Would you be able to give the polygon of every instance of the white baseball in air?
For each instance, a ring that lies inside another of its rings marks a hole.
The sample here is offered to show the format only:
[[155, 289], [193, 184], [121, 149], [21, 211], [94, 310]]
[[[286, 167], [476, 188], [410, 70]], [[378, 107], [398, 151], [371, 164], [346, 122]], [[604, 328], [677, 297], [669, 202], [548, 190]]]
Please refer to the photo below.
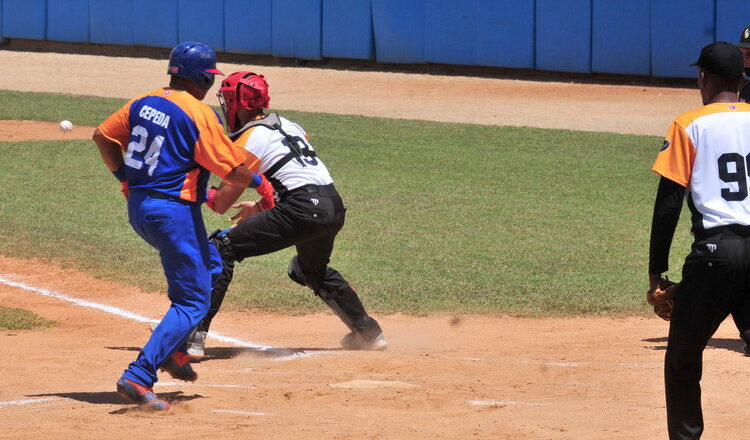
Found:
[[63, 132], [68, 132], [73, 130], [73, 125], [71, 121], [67, 120], [64, 120], [59, 123], [59, 129]]

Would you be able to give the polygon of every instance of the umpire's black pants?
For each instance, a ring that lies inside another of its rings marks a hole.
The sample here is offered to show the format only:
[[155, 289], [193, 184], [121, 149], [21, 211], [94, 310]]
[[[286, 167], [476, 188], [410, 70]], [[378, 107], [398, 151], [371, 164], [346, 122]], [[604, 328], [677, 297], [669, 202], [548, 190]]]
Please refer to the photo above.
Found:
[[207, 331], [213, 316], [217, 313], [233, 273], [234, 261], [240, 261], [245, 258], [271, 253], [295, 245], [297, 252], [297, 262], [307, 285], [319, 296], [324, 289], [349, 317], [356, 328], [369, 338], [377, 336], [381, 331], [377, 322], [368, 315], [355, 292], [337, 270], [328, 267], [336, 236], [344, 225], [346, 209], [336, 188], [332, 185], [308, 185], [282, 193], [275, 208], [259, 213], [231, 229], [227, 234], [231, 249], [229, 255], [222, 253], [224, 269], [212, 293], [212, 303], [207, 316], [197, 330]]
[[683, 279], [670, 323], [668, 343], [665, 359], [665, 383], [669, 439], [674, 440], [699, 439], [703, 431], [700, 382], [702, 373], [702, 354], [709, 340], [727, 316], [732, 314], [743, 339], [750, 342], [750, 309], [750, 228], [737, 226], [710, 229], [705, 233], [696, 234], [696, 240], [683, 266]]

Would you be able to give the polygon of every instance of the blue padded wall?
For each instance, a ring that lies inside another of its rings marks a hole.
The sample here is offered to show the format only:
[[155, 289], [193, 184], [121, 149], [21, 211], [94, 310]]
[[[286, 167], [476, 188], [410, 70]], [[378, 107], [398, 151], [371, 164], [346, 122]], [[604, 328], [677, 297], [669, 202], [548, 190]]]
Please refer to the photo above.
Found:
[[576, 72], [589, 73], [591, 68], [591, 24], [592, 0], [536, 0], [536, 67], [542, 70]]
[[425, 10], [424, 45], [424, 61], [451, 64], [471, 65], [475, 63], [476, 55], [477, 28], [476, 24], [477, 18], [477, 0], [465, 0], [461, 2], [456, 2], [452, 0], [431, 0], [426, 3]]
[[170, 48], [178, 44], [178, 0], [134, 0], [134, 23], [136, 24], [134, 32], [134, 44], [138, 45]]
[[322, 55], [326, 57], [355, 59], [374, 59], [375, 53], [371, 6], [371, 0], [323, 0], [322, 7]]
[[3, 6], [2, 29], [4, 37], [16, 38], [35, 39], [42, 40], [46, 38], [46, 0], [3, 0]]
[[133, 0], [95, 0], [90, 2], [90, 41], [94, 43], [99, 43], [125, 45], [133, 45]]
[[64, 41], [69, 42], [84, 43], [89, 41], [89, 0], [47, 0], [47, 39], [55, 41]]
[[477, 17], [476, 21], [477, 31], [475, 64], [486, 66], [524, 68], [535, 68], [535, 6], [533, 1], [513, 1], [477, 0]]
[[322, 0], [273, 0], [272, 13], [272, 48], [274, 56], [305, 59], [318, 60], [322, 58]]
[[658, 77], [694, 77], [697, 69], [688, 65], [698, 59], [701, 48], [714, 41], [715, 36], [714, 19], [714, 1], [709, 2], [705, 0], [659, 0], [651, 3], [652, 65], [652, 75]]
[[592, 47], [592, 72], [644, 75], [651, 75], [651, 45], [650, 6], [651, 0], [593, 0]]
[[372, 0], [372, 13], [377, 61], [392, 63], [424, 63], [425, 5], [425, 0]]
[[272, 0], [225, 0], [225, 51], [237, 53], [262, 54], [268, 55], [272, 54], [272, 41], [271, 24]]
[[180, 42], [187, 41], [196, 41], [204, 43], [211, 47], [216, 51], [224, 51], [224, 0], [178, 0], [178, 39]]
[[716, 41], [727, 41], [736, 44], [740, 41], [742, 31], [746, 26], [750, 26], [750, 1], [746, 0], [716, 0]]

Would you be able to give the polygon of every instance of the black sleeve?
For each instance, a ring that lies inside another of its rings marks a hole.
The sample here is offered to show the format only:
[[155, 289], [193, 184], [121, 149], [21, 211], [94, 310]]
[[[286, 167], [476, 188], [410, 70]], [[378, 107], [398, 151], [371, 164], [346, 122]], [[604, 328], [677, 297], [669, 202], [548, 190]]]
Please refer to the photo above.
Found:
[[686, 188], [666, 178], [661, 176], [654, 206], [650, 241], [649, 260], [649, 273], [660, 274], [668, 270], [669, 253], [673, 237], [679, 219]]

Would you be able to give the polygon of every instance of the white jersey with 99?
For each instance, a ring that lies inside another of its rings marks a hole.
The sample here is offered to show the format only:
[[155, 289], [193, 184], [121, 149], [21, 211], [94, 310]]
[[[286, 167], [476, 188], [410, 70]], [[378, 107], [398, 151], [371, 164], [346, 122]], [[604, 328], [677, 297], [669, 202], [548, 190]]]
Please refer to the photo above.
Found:
[[[252, 171], [264, 173], [291, 151], [288, 140], [280, 131], [262, 126], [254, 126], [241, 134], [235, 141], [235, 145], [242, 147], [261, 160], [258, 169]], [[272, 176], [268, 176], [282, 185], [288, 191], [308, 184], [321, 185], [326, 185], [334, 183], [326, 167], [320, 158], [310, 155], [304, 155], [301, 157], [292, 159], [283, 166]], [[310, 152], [314, 151], [306, 133], [302, 127], [280, 116], [281, 128], [295, 141], [301, 150]]]
[[747, 195], [750, 181], [750, 103], [713, 103], [680, 115], [671, 123], [667, 136], [652, 168], [654, 172], [687, 188], [688, 204], [692, 213], [694, 231], [734, 224], [750, 226], [750, 200]]

